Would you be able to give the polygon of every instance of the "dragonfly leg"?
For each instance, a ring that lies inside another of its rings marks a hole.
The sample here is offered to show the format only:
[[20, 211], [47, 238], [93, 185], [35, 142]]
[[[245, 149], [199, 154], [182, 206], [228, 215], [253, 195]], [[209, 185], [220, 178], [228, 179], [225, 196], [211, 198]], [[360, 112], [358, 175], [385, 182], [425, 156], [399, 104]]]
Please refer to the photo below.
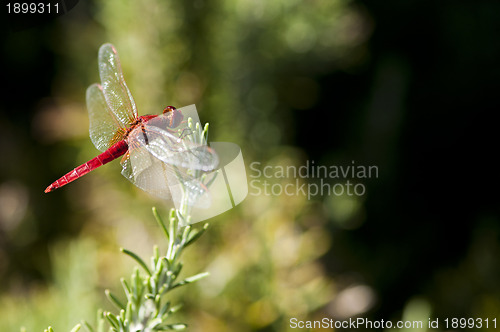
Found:
[[192, 130], [189, 128], [184, 128], [181, 133], [179, 137], [179, 139], [182, 139], [187, 136], [192, 135]]
[[146, 145], [150, 144], [149, 143], [149, 140], [147, 135], [146, 132], [145, 127], [143, 123], [141, 123], [141, 127], [142, 133], [143, 134]]

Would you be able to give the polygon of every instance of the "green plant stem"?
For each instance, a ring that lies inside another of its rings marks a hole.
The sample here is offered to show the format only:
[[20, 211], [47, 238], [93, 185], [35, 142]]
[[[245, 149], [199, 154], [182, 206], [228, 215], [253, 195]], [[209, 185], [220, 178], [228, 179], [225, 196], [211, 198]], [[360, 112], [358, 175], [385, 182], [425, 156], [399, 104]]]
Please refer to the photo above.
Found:
[[[122, 279], [121, 281], [126, 299], [125, 303], [107, 289], [106, 292], [107, 297], [119, 311], [119, 313], [103, 312], [98, 312], [98, 327], [95, 331], [90, 324], [83, 322], [83, 326], [90, 332], [106, 332], [103, 322], [107, 321], [109, 326], [108, 331], [119, 332], [144, 332], [178, 330], [184, 329], [187, 325], [183, 323], [168, 323], [172, 314], [178, 310], [180, 306], [172, 306], [171, 302], [166, 299], [166, 294], [173, 289], [189, 284], [208, 276], [208, 273], [202, 273], [180, 280], [178, 278], [183, 266], [180, 258], [184, 249], [201, 236], [208, 226], [206, 223], [203, 228], [193, 230], [191, 226], [180, 226], [179, 211], [171, 209], [167, 227], [155, 208], [153, 208], [153, 215], [167, 239], [168, 244], [165, 255], [161, 255], [157, 246], [154, 247], [150, 267], [137, 255], [129, 250], [121, 249], [121, 251], [134, 259], [140, 267], [136, 267], [129, 281]], [[140, 268], [145, 271], [142, 274]], [[79, 329], [81, 325], [74, 327]]]

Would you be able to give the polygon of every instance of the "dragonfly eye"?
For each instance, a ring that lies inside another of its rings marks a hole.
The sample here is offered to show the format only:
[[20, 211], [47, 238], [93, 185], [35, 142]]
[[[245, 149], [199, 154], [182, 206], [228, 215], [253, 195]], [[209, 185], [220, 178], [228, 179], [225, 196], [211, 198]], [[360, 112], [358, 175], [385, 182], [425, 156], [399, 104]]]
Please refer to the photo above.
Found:
[[169, 112], [176, 111], [176, 108], [173, 106], [168, 106], [163, 110], [163, 114], [165, 114]]
[[169, 127], [171, 128], [175, 128], [180, 125], [184, 117], [182, 113], [174, 107], [172, 106], [168, 106], [164, 109], [163, 113], [167, 115], [169, 119]]

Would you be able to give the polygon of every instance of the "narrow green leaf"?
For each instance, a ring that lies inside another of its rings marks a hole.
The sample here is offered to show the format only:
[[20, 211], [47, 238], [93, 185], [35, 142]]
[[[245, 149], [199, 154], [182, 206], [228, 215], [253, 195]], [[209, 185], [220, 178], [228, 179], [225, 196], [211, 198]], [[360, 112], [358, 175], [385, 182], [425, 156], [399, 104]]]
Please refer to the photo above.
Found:
[[169, 308], [170, 310], [171, 305], [170, 301], [167, 301], [162, 307], [159, 312], [158, 315], [161, 317], [167, 313], [169, 313]]
[[125, 320], [125, 309], [121, 309], [120, 312], [120, 322], [124, 322]]
[[185, 247], [189, 246], [191, 244], [203, 235], [206, 230], [208, 229], [209, 225], [207, 222], [206, 224], [204, 224], [203, 228], [199, 229], [198, 229], [190, 234], [190, 236], [186, 242], [184, 246]]
[[169, 222], [169, 234], [171, 235], [169, 239], [171, 243], [172, 242], [173, 243], [175, 239], [175, 229], [176, 227], [178, 214], [181, 213], [177, 210], [171, 209], [170, 217]]
[[167, 263], [165, 258], [163, 257], [162, 256], [159, 260], [156, 268], [158, 275], [162, 275], [167, 267]]
[[140, 275], [139, 269], [140, 268], [136, 267], [132, 276], [133, 292], [134, 296], [133, 301], [134, 299], [134, 304], [136, 308], [140, 307], [145, 286], [145, 283], [147, 283], [147, 280], [143, 280]]
[[120, 325], [118, 320], [115, 315], [109, 312], [105, 313], [105, 316], [108, 321], [112, 327], [116, 328], [114, 329], [119, 329]]
[[173, 307], [169, 310], [172, 313], [174, 313], [181, 309], [183, 305], [181, 304], [179, 304]]
[[203, 130], [202, 135], [203, 140], [206, 141], [208, 136], [209, 124], [210, 123], [206, 123]]
[[137, 262], [141, 265], [148, 274], [151, 275], [151, 273], [149, 269], [145, 263], [139, 256], [132, 252], [126, 249], [122, 248], [121, 247], [121, 251], [126, 254], [133, 258]]
[[132, 309], [132, 302], [129, 301], [127, 304], [125, 319], [128, 321], [132, 321], [133, 310]]
[[153, 275], [157, 272], [154, 271], [156, 270], [157, 260], [155, 257], [151, 257], [151, 267]]
[[159, 225], [163, 231], [167, 238], [168, 240], [170, 236], [168, 230], [165, 225], [165, 224], [160, 216], [157, 211], [156, 207], [153, 207], [153, 213], [156, 220]]
[[132, 297], [134, 302], [138, 300], [137, 299], [140, 295], [139, 296], [140, 286], [140, 277], [138, 273], [138, 268], [137, 266], [134, 270], [134, 274], [133, 272], [131, 279], [132, 291], [133, 296]]
[[157, 277], [155, 274], [154, 276], [149, 278], [148, 287], [148, 291], [149, 291], [154, 294], [157, 293], [157, 288], [158, 284], [157, 281]]
[[179, 262], [174, 268], [172, 272], [173, 272], [173, 277], [171, 277], [175, 280], [180, 273], [183, 267], [183, 263], [181, 262]]
[[161, 294], [162, 295], [168, 291], [170, 286], [169, 285], [167, 282], [165, 282], [162, 287], [158, 290], [158, 294]]
[[153, 251], [154, 250], [155, 265], [157, 264], [160, 258], [159, 250], [158, 245], [154, 245]]
[[82, 323], [89, 332], [94, 332], [94, 329], [93, 328], [87, 321], [83, 320], [82, 319]]
[[81, 326], [81, 324], [77, 324], [70, 332], [78, 332], [80, 330]]
[[176, 214], [176, 210], [172, 208], [171, 210], [170, 208], [169, 215], [169, 221], [172, 221], [170, 220], [175, 219]]
[[125, 309], [125, 305], [108, 289], [106, 289], [105, 292], [105, 294], [110, 302], [118, 308], [116, 309]]
[[209, 274], [209, 272], [204, 272], [187, 278], [178, 283], [174, 284], [171, 289], [182, 286], [187, 284], [192, 283], [208, 276]]
[[162, 326], [162, 328], [164, 328], [177, 331], [183, 330], [187, 328], [187, 324], [179, 323], [177, 324], [170, 324]]
[[210, 273], [208, 272], [203, 272], [187, 278], [185, 279], [184, 280], [189, 283], [191, 283], [197, 281], [210, 275]]
[[97, 313], [97, 332], [104, 332], [105, 328], [105, 315], [101, 308], [99, 309]]
[[157, 294], [154, 299], [154, 302], [157, 310], [156, 315], [157, 316], [160, 309], [161, 302], [161, 298], [159, 294]]
[[123, 278], [120, 279], [120, 280], [125, 293], [127, 297], [127, 299], [130, 299], [131, 291], [127, 281]]
[[184, 244], [187, 240], [191, 232], [192, 227], [189, 225], [184, 228], [184, 231], [182, 235], [182, 241]]
[[166, 270], [169, 270], [171, 265], [171, 261], [166, 257], [163, 257], [160, 259], [164, 261], [164, 263]]
[[153, 274], [159, 281], [159, 278], [162, 274], [165, 268], [165, 263], [163, 259], [160, 259], [157, 264], [156, 263], [154, 274]]
[[152, 320], [151, 320], [149, 324], [148, 323], [148, 328], [153, 329], [154, 329], [159, 325], [162, 323], [162, 319], [160, 318], [156, 318]]

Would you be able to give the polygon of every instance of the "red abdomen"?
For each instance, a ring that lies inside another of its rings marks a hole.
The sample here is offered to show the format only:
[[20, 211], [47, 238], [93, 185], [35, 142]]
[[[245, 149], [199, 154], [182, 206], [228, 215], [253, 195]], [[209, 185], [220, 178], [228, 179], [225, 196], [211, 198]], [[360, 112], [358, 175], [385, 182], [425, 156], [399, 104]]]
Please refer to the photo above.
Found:
[[126, 141], [122, 140], [112, 146], [104, 152], [100, 154], [96, 157], [85, 163], [77, 167], [73, 170], [69, 172], [53, 183], [45, 189], [45, 193], [50, 192], [67, 184], [73, 181], [95, 169], [110, 162], [126, 153], [128, 149], [128, 145]]

